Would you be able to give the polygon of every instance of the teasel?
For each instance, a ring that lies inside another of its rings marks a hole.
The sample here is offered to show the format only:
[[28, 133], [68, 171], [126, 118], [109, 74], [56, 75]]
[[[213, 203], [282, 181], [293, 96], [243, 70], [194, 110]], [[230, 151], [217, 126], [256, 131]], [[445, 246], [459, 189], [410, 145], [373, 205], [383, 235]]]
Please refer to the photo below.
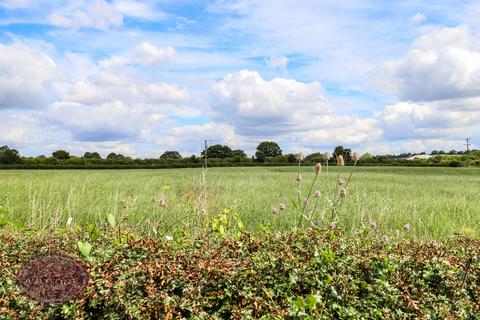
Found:
[[340, 166], [344, 166], [345, 164], [344, 157], [342, 155], [338, 155], [340, 156], [337, 156], [337, 165]]
[[321, 173], [321, 165], [322, 164], [318, 163], [314, 166], [314, 171], [317, 175]]
[[340, 191], [340, 196], [341, 198], [345, 198], [347, 195], [347, 190], [345, 188], [341, 188]]
[[304, 154], [302, 153], [298, 153], [296, 156], [296, 160], [299, 161], [303, 161], [304, 159]]
[[352, 160], [356, 162], [359, 160], [359, 154], [356, 152], [354, 152], [352, 156]]

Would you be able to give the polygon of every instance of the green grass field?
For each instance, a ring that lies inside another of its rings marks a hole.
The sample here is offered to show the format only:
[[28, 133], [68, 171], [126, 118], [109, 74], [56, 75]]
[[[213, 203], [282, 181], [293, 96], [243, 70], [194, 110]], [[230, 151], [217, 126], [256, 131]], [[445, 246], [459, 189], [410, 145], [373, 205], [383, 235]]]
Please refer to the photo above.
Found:
[[[257, 231], [266, 228], [273, 230], [284, 230], [294, 228], [299, 217], [290, 200], [296, 199], [296, 167], [265, 167], [261, 168], [210, 168], [206, 176], [206, 188], [202, 182], [202, 169], [90, 171], [61, 170], [57, 171], [0, 171], [0, 208], [9, 211], [11, 219], [34, 229], [47, 230], [65, 227], [67, 219], [72, 216], [74, 226], [104, 220], [107, 214], [111, 213], [139, 231], [150, 233], [157, 229], [159, 233], [171, 233], [176, 227], [193, 234], [205, 232], [210, 217], [218, 214], [228, 207], [239, 215], [248, 230]], [[406, 223], [413, 226], [408, 236], [420, 238], [440, 238], [460, 233], [478, 237], [480, 233], [480, 169], [454, 168], [357, 167], [348, 187], [348, 194], [339, 212], [338, 226], [351, 232], [371, 221], [377, 221], [377, 232], [392, 235]], [[331, 166], [327, 174], [324, 167], [313, 190], [320, 190], [322, 194], [321, 201], [332, 198], [336, 191], [337, 168]], [[312, 167], [302, 167], [302, 197], [306, 194], [314, 175]], [[280, 203], [286, 204], [286, 210], [273, 215], [272, 208]], [[349, 168], [345, 167], [341, 175], [346, 181]], [[162, 206], [158, 199], [166, 198], [166, 206]]]

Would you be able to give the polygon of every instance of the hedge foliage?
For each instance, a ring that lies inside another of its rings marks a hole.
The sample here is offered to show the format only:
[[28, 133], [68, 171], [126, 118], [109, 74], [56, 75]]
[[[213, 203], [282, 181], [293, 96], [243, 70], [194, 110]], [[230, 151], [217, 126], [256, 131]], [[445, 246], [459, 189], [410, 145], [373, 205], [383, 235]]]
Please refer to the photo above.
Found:
[[[207, 237], [190, 242], [177, 237], [172, 241], [106, 232], [92, 242], [93, 249], [86, 258], [79, 254], [76, 241], [85, 239], [81, 231], [43, 235], [26, 232], [0, 231], [0, 319], [172, 319], [177, 318], [200, 319], [245, 319], [254, 318], [273, 319], [290, 318], [319, 319], [480, 319], [480, 240], [456, 237], [437, 243], [425, 243], [404, 239], [386, 241], [367, 228], [356, 236], [348, 237], [334, 231], [308, 230], [280, 234], [272, 233], [254, 237], [245, 233], [233, 238]], [[19, 291], [15, 277], [23, 263], [44, 252], [63, 252], [84, 261], [90, 277], [87, 289], [79, 299], [62, 305], [42, 304], [30, 300]]]

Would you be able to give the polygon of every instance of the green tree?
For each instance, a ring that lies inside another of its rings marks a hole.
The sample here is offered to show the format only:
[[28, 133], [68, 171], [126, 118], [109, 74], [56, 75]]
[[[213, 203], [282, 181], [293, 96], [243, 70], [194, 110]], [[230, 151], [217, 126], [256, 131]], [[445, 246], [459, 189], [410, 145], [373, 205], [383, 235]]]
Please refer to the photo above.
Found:
[[70, 153], [64, 150], [58, 150], [54, 152], [53, 151], [52, 156], [55, 158], [61, 160], [66, 160], [70, 159]]
[[[217, 144], [211, 146], [207, 148], [207, 158], [226, 158], [231, 156], [232, 150], [227, 146]], [[201, 156], [203, 157], [205, 152], [203, 150]]]
[[275, 142], [269, 141], [265, 141], [260, 143], [257, 147], [257, 151], [256, 151], [255, 156], [259, 162], [264, 162], [266, 158], [280, 156], [282, 155], [282, 151], [278, 144]]
[[0, 163], [5, 164], [7, 164], [22, 163], [20, 155], [18, 151], [14, 149], [10, 149], [7, 145], [0, 147]]
[[336, 146], [333, 153], [333, 157], [335, 158], [340, 155], [344, 156], [344, 150], [345, 150], [343, 146], [339, 145], [340, 146]]
[[242, 150], [238, 150], [240, 149], [231, 151], [230, 156], [231, 157], [241, 158], [245, 158], [247, 157], [246, 153]]
[[320, 162], [322, 163], [326, 161], [327, 160], [325, 155], [326, 154], [317, 152], [318, 153], [313, 153], [307, 156], [306, 156], [304, 160], [307, 162], [310, 162], [315, 163]]
[[95, 152], [86, 152], [83, 157], [83, 158], [90, 159], [102, 159], [99, 153]]
[[112, 152], [113, 153], [111, 153], [107, 155], [107, 159], [112, 160], [121, 160], [126, 158], [121, 154], [117, 154]]
[[182, 157], [178, 151], [165, 151], [160, 157], [160, 159], [181, 159]]

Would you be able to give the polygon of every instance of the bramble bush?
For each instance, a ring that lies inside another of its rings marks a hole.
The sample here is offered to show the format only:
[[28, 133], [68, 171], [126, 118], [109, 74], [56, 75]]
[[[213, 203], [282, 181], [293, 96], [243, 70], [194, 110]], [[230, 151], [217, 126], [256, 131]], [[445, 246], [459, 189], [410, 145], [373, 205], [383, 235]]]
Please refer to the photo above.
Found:
[[[347, 236], [338, 230], [307, 229], [285, 233], [267, 232], [256, 236], [239, 230], [225, 212], [213, 227], [217, 232], [191, 241], [187, 238], [141, 237], [123, 229], [119, 231], [114, 223], [101, 225], [93, 238], [88, 232], [77, 229], [65, 230], [52, 234], [24, 231], [20, 233], [9, 228], [0, 231], [0, 319], [164, 319], [182, 318], [199, 319], [282, 318], [325, 319], [480, 319], [480, 241], [463, 237], [453, 237], [444, 241], [427, 243], [400, 237], [386, 241], [367, 226], [353, 236]], [[23, 263], [45, 252], [60, 252], [81, 259], [88, 269], [90, 279], [86, 291], [77, 299], [61, 305], [39, 303], [31, 300], [20, 292], [15, 277]], [[88, 255], [81, 255], [77, 242], [90, 243], [91, 249]]]

